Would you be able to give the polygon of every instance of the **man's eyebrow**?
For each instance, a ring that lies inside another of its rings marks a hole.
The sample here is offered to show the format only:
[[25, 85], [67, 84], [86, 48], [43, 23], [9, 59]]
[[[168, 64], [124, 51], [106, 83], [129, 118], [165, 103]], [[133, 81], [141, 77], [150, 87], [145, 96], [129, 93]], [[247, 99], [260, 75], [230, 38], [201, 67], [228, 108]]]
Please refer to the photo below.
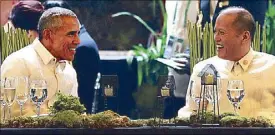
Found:
[[79, 33], [79, 31], [71, 31], [66, 34], [68, 35], [73, 35], [77, 33], [78, 35]]

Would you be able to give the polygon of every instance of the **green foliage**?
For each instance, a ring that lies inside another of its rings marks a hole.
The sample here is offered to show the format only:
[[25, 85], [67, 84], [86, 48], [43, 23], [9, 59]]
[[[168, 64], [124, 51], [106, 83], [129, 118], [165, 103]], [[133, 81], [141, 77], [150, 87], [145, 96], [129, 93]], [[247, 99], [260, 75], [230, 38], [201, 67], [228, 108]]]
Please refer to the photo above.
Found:
[[220, 120], [221, 125], [228, 127], [246, 127], [250, 126], [248, 124], [248, 119], [244, 117], [236, 116], [227, 116], [223, 118]]
[[8, 29], [7, 33], [6, 31], [5, 33], [4, 27], [1, 27], [1, 61], [4, 61], [5, 58], [12, 53], [22, 48], [31, 43], [31, 41], [28, 37], [27, 35], [27, 31], [19, 28], [17, 29]]
[[166, 43], [166, 33], [167, 17], [166, 12], [164, 8], [164, 6], [161, 0], [157, 0], [161, 8], [162, 13], [163, 15], [163, 19], [164, 23], [162, 29], [162, 33], [158, 33], [153, 30], [145, 21], [138, 16], [134, 14], [127, 12], [120, 12], [112, 15], [112, 17], [116, 17], [124, 15], [127, 15], [132, 17], [139, 21], [142, 24], [149, 30], [154, 38], [153, 38], [151, 43], [149, 47], [147, 48], [143, 46], [145, 45], [140, 44], [133, 46], [133, 49], [129, 52], [130, 56], [127, 59], [129, 66], [132, 62], [134, 57], [138, 58], [137, 59], [138, 65], [137, 73], [138, 71], [138, 86], [142, 86], [142, 83], [149, 83], [153, 84], [156, 83], [156, 80], [160, 74], [166, 74], [168, 73], [167, 68], [160, 63], [154, 60], [157, 58], [159, 58], [163, 56]]
[[220, 123], [222, 126], [229, 127], [271, 127], [272, 125], [271, 121], [270, 120], [270, 119], [260, 116], [255, 118], [254, 117], [250, 117], [246, 118], [248, 117], [234, 116], [227, 116], [223, 117], [220, 121]]
[[[163, 57], [164, 52], [166, 45], [166, 33], [167, 17], [162, 0], [153, 0], [153, 4], [160, 6], [163, 17], [163, 24], [162, 28], [161, 33], [155, 31], [142, 19], [138, 16], [134, 14], [127, 12], [120, 12], [112, 15], [112, 17], [116, 17], [124, 15], [131, 16], [139, 22], [146, 28], [150, 31], [151, 34], [148, 42], [150, 46], [146, 47], [142, 44], [134, 45], [132, 50], [130, 50], [127, 59], [129, 66], [133, 61], [135, 57], [137, 61], [137, 76], [138, 92], [133, 94], [137, 103], [137, 107], [140, 111], [141, 117], [152, 116], [153, 105], [155, 101], [156, 93], [156, 85], [159, 75], [168, 75], [168, 70], [166, 66], [155, 60], [158, 58]], [[143, 97], [147, 97], [146, 99]]]
[[275, 43], [274, 39], [275, 35], [275, 6], [273, 3], [272, 5], [272, 0], [269, 0], [269, 4], [268, 9], [266, 13], [265, 20], [266, 34], [267, 53], [275, 55]]
[[220, 119], [221, 119], [227, 116], [239, 116], [232, 112], [226, 112], [220, 115]]
[[117, 114], [111, 111], [106, 111], [95, 114], [81, 115], [78, 113], [72, 110], [64, 110], [53, 115], [40, 117], [16, 117], [12, 119], [8, 120], [3, 123], [0, 123], [2, 129], [3, 128], [104, 128], [125, 127], [137, 127], [142, 126], [145, 122], [141, 123], [140, 121], [131, 121], [128, 117], [124, 116], [120, 116]]
[[63, 110], [65, 111], [58, 112], [54, 115], [52, 119], [53, 125], [53, 127], [62, 127], [66, 128], [64, 127], [72, 128], [81, 127], [82, 123], [80, 115], [76, 112], [72, 110]]
[[[216, 55], [216, 47], [214, 41], [214, 36], [212, 23], [205, 22], [207, 23], [205, 25], [202, 29], [202, 26], [200, 24], [192, 23], [189, 20], [187, 23], [188, 39], [190, 47], [190, 65], [191, 73], [195, 64], [201, 61], [209, 58]], [[201, 49], [202, 46], [202, 51]]]
[[61, 112], [59, 111], [72, 110], [80, 114], [82, 114], [86, 109], [80, 102], [78, 97], [75, 97], [71, 95], [67, 96], [61, 93], [57, 93], [57, 99], [54, 103], [53, 106], [50, 107], [51, 112], [55, 114], [56, 113]]
[[[167, 119], [155, 118], [132, 120], [128, 118], [130, 117], [125, 116], [121, 116], [114, 112], [109, 110], [95, 114], [82, 115], [72, 110], [64, 110], [66, 111], [59, 112], [53, 115], [46, 116], [40, 117], [16, 117], [6, 121], [0, 124], [2, 128], [104, 128], [125, 127], [129, 127], [152, 126], [157, 126], [160, 124], [174, 124], [180, 126], [193, 126], [199, 123], [194, 119], [197, 118], [195, 112], [190, 118], [183, 118]], [[221, 127], [271, 127], [272, 125], [270, 120], [264, 117], [260, 116], [255, 118], [249, 117], [245, 117], [237, 116], [231, 113], [225, 113], [221, 115], [219, 123]], [[212, 124], [213, 112], [206, 112], [207, 124]]]
[[248, 119], [248, 124], [253, 127], [271, 127], [272, 125], [272, 124], [271, 120], [267, 118], [262, 116], [259, 116], [255, 118], [252, 117]]

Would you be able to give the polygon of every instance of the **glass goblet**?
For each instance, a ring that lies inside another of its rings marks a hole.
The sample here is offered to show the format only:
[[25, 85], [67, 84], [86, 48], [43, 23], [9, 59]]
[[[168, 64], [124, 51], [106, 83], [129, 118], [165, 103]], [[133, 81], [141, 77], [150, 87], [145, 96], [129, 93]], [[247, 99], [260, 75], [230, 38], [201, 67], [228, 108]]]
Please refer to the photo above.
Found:
[[232, 105], [233, 105], [235, 114], [239, 114], [237, 112], [237, 109], [239, 109], [239, 105], [241, 101], [242, 101], [245, 94], [244, 89], [244, 84], [242, 80], [230, 80], [229, 82], [228, 80], [227, 92], [227, 96]]
[[16, 87], [17, 83], [16, 82], [16, 78], [14, 77], [7, 77], [3, 80], [4, 82], [3, 81], [4, 85], [4, 101], [5, 103], [8, 107], [9, 118], [13, 117], [11, 115], [11, 107], [14, 101], [16, 92]]
[[190, 81], [189, 91], [189, 95], [188, 95], [196, 104], [197, 109], [196, 107], [197, 111], [199, 109], [199, 105], [201, 101], [202, 97], [200, 96], [198, 92], [195, 91], [194, 86], [195, 85], [193, 80]]
[[20, 107], [20, 116], [22, 116], [22, 112], [23, 106], [28, 99], [29, 82], [28, 77], [23, 76], [21, 77], [17, 77], [17, 81], [16, 96], [16, 100]]
[[217, 104], [221, 96], [221, 92], [222, 86], [221, 79], [219, 78], [217, 78], [217, 85], [206, 85], [205, 88], [206, 86], [205, 94], [205, 98], [212, 104], [213, 108], [217, 107], [218, 109], [218, 104]]
[[5, 109], [6, 111], [6, 104], [4, 98], [4, 80], [0, 80], [1, 84], [0, 93], [0, 100], [1, 114], [1, 118], [0, 119], [4, 121], [6, 116], [5, 113], [6, 115]]
[[43, 105], [43, 103], [47, 97], [47, 84], [45, 80], [32, 80], [30, 83], [30, 95], [31, 101], [35, 104], [37, 108], [37, 113], [36, 111], [38, 118], [40, 115], [40, 107], [42, 103]]

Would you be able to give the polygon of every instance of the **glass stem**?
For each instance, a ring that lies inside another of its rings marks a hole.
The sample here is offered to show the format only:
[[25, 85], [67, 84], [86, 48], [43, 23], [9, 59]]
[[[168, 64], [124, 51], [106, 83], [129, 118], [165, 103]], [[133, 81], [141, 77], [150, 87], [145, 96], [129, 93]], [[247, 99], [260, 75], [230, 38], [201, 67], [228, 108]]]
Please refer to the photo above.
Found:
[[37, 103], [37, 117], [41, 116], [40, 115], [40, 103]]
[[11, 113], [11, 106], [9, 104], [8, 108], [9, 114], [9, 118], [10, 120], [12, 116]]
[[22, 116], [22, 111], [23, 105], [24, 104], [20, 103], [20, 116]]
[[238, 115], [237, 111], [238, 105], [239, 104], [235, 103], [233, 104], [234, 108], [235, 115]]
[[3, 121], [5, 121], [6, 115], [6, 105], [4, 103], [3, 108]]

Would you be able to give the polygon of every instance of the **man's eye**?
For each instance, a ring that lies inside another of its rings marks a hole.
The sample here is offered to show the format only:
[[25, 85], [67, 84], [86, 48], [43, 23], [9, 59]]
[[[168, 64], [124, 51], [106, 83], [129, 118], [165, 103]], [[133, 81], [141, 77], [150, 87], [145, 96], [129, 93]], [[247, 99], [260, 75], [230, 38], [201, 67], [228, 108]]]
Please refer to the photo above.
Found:
[[67, 36], [72, 37], [75, 35], [71, 33], [70, 33], [68, 34], [67, 35]]

